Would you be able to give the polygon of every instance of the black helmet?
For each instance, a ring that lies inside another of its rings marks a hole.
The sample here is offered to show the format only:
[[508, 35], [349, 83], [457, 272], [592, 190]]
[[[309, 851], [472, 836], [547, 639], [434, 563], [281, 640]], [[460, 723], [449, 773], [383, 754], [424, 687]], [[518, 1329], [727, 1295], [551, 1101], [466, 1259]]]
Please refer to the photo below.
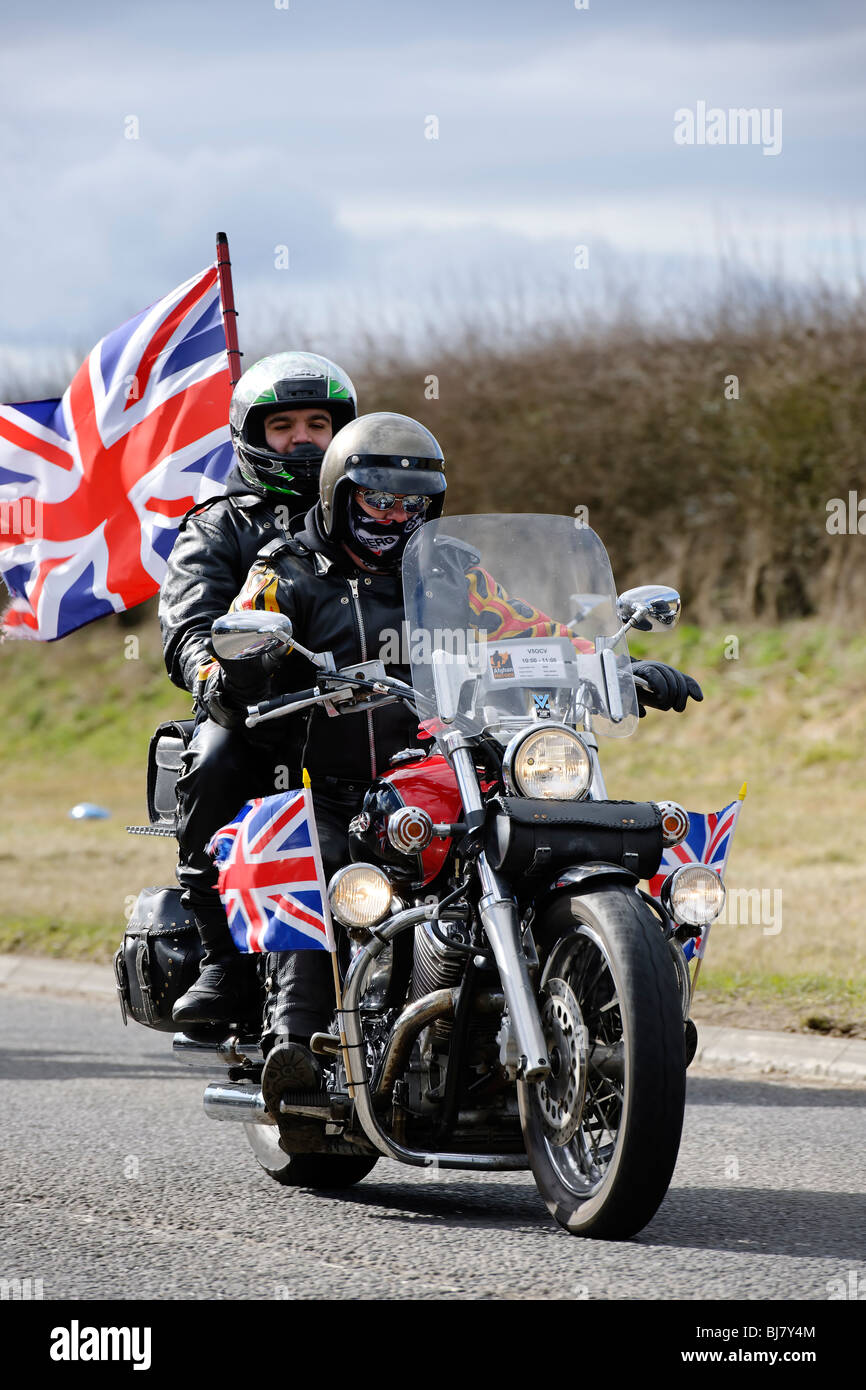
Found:
[[361, 416], [345, 426], [334, 436], [325, 453], [319, 480], [322, 530], [329, 537], [341, 540], [349, 503], [343, 494], [354, 486], [406, 495], [425, 495], [431, 498], [425, 519], [433, 519], [441, 515], [446, 488], [445, 461], [441, 448], [432, 433], [412, 418], [394, 413], [379, 412]]
[[233, 391], [230, 407], [230, 432], [242, 476], [257, 490], [296, 495], [315, 491], [322, 459], [317, 450], [300, 446], [299, 456], [283, 455], [267, 447], [263, 423], [266, 416], [283, 407], [289, 409], [321, 407], [330, 413], [335, 434], [357, 415], [356, 389], [348, 375], [334, 363], [316, 354], [303, 352], [286, 352], [263, 358], [243, 373]]

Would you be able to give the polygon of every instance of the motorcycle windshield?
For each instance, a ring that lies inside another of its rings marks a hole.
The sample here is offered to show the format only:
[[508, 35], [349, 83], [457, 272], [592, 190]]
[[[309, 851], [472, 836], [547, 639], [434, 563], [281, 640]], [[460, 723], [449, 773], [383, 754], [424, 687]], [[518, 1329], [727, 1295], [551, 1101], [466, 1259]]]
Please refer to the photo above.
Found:
[[412, 682], [422, 702], [444, 722], [477, 734], [486, 729], [506, 737], [517, 726], [531, 720], [552, 719], [612, 737], [631, 735], [639, 716], [626, 638], [615, 639], [621, 625], [616, 612], [616, 591], [606, 549], [596, 533], [566, 516], [517, 514], [446, 517], [424, 524], [410, 541], [403, 560], [403, 579]]

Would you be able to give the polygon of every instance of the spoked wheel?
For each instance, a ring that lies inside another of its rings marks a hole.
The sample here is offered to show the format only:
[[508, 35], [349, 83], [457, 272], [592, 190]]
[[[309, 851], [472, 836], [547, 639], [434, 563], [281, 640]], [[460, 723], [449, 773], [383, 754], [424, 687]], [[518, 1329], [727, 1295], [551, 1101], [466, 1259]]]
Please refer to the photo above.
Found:
[[665, 1196], [677, 1159], [685, 1098], [685, 1060], [682, 1013], [676, 977], [658, 922], [635, 892], [618, 886], [581, 897], [557, 899], [541, 928], [556, 942], [546, 963], [539, 1002], [552, 1073], [540, 1083], [518, 1083], [518, 1098], [527, 1153], [536, 1183], [553, 1217], [572, 1234], [625, 1240], [647, 1225]]
[[378, 1155], [308, 1154], [287, 1154], [279, 1146], [280, 1133], [275, 1125], [244, 1124], [244, 1131], [259, 1165], [269, 1176], [282, 1185], [304, 1187], [322, 1190], [337, 1190], [352, 1186], [368, 1175], [378, 1160]]

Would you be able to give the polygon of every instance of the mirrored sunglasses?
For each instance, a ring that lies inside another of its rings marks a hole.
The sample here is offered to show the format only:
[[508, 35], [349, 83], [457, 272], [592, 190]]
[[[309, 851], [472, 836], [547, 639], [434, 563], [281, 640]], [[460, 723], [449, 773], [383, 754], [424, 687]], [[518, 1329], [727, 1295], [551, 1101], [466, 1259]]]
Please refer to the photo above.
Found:
[[391, 509], [399, 502], [406, 514], [416, 514], [426, 510], [432, 499], [425, 495], [403, 495], [377, 490], [358, 489], [358, 494], [365, 504], [374, 510], [383, 512]]

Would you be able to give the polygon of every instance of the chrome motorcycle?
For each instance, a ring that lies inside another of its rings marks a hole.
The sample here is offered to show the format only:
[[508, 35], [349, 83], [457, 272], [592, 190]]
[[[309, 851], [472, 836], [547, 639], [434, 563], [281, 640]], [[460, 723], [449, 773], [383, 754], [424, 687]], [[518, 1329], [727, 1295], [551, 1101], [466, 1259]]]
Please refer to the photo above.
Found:
[[175, 1036], [174, 1051], [195, 1065], [222, 1063], [229, 1073], [205, 1089], [204, 1108], [213, 1119], [240, 1121], [260, 1166], [278, 1182], [329, 1188], [358, 1182], [382, 1156], [423, 1169], [530, 1170], [552, 1217], [572, 1234], [623, 1240], [643, 1228], [661, 1204], [675, 1168], [683, 1119], [691, 986], [684, 946], [720, 913], [725, 893], [718, 875], [698, 864], [670, 877], [661, 903], [640, 888], [658, 870], [663, 848], [684, 837], [689, 821], [677, 803], [609, 800], [601, 767], [598, 740], [633, 734], [640, 714], [627, 644], [628, 629], [668, 630], [679, 616], [679, 597], [668, 588], [644, 586], [617, 597], [605, 548], [595, 532], [557, 515], [447, 517], [423, 526], [407, 548], [403, 569], [410, 686], [387, 676], [381, 661], [337, 672], [329, 655], [302, 648], [284, 615], [241, 611], [214, 624], [214, 650], [225, 658], [296, 648], [319, 668], [317, 687], [250, 707], [249, 726], [323, 704], [334, 717], [352, 718], [384, 701], [402, 700], [417, 714], [427, 746], [406, 750], [371, 787], [350, 831], [352, 860], [328, 884], [330, 912], [352, 944], [336, 971], [333, 1027], [310, 1041], [324, 1063], [322, 1091], [284, 1094], [278, 1115], [267, 1112], [260, 1088], [262, 1057], [255, 1030]]

